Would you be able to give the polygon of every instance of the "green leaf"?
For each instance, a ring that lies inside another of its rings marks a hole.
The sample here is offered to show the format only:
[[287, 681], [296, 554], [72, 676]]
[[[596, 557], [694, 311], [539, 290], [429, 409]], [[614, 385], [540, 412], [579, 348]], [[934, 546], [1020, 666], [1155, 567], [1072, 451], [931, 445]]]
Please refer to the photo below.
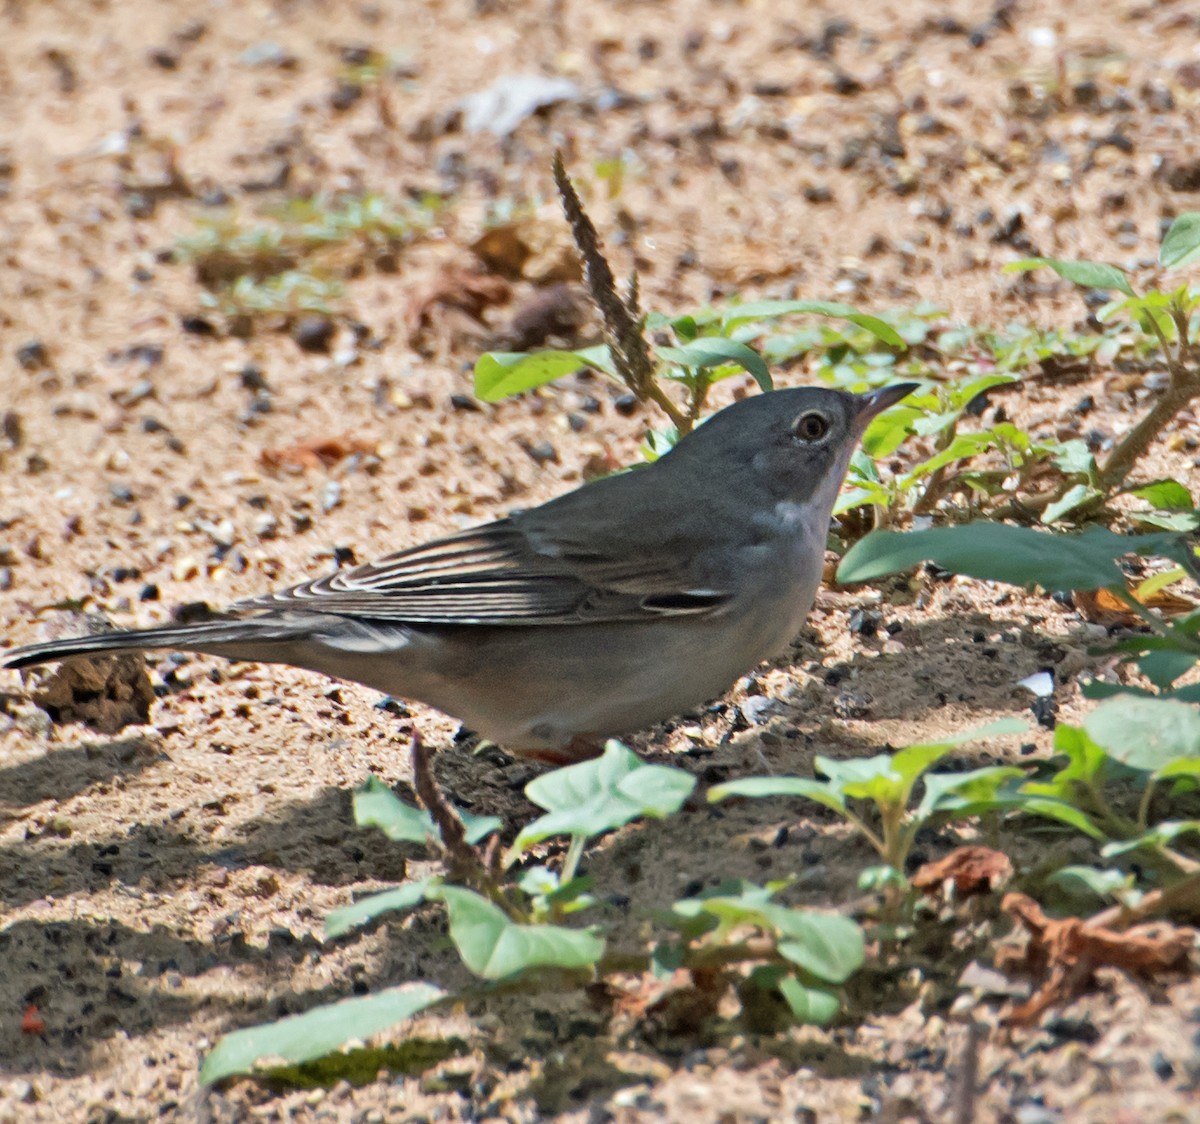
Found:
[[556, 770], [536, 778], [527, 785], [525, 791], [530, 800], [549, 812], [521, 830], [513, 845], [514, 856], [553, 835], [594, 836], [621, 826], [639, 817], [663, 818], [677, 812], [695, 787], [695, 778], [684, 771], [672, 767], [646, 764], [620, 742], [610, 739], [601, 758]]
[[905, 342], [892, 326], [877, 317], [862, 313], [850, 306], [839, 302], [799, 300], [764, 300], [733, 306], [724, 316], [722, 328], [726, 331], [741, 323], [762, 319], [768, 319], [795, 314], [813, 314], [848, 320], [869, 331], [883, 342], [893, 347], [904, 348]]
[[438, 835], [427, 812], [402, 802], [379, 778], [372, 776], [353, 795], [353, 807], [356, 824], [361, 827], [375, 827], [383, 831], [388, 838], [394, 841], [424, 844], [427, 837]]
[[476, 844], [502, 828], [503, 822], [499, 817], [490, 815], [477, 815], [460, 808], [455, 805], [451, 805], [463, 823], [465, 839], [468, 844]]
[[1196, 654], [1189, 651], [1156, 650], [1144, 654], [1138, 658], [1136, 662], [1139, 669], [1153, 685], [1161, 690], [1168, 690], [1175, 681], [1191, 670], [1198, 658]]
[[1050, 874], [1045, 881], [1058, 886], [1071, 894], [1077, 895], [1080, 888], [1100, 899], [1119, 898], [1121, 891], [1133, 889], [1134, 877], [1130, 874], [1113, 868], [1103, 869], [1079, 865], [1073, 865], [1058, 869]]
[[1057, 501], [1047, 505], [1040, 517], [1041, 522], [1048, 525], [1055, 522], [1093, 500], [1103, 496], [1103, 492], [1098, 489], [1087, 484], [1080, 483], [1073, 486]]
[[834, 992], [802, 984], [794, 975], [786, 975], [780, 978], [777, 987], [797, 1022], [803, 1025], [827, 1026], [836, 1017], [840, 1005], [838, 996]]
[[[1022, 813], [1056, 821], [1070, 826], [1096, 840], [1105, 840], [1107, 836], [1084, 812], [1068, 801], [1051, 797], [1027, 796], [1022, 795], [1018, 808]], [[1033, 786], [1024, 786], [1023, 793]]]
[[724, 337], [704, 336], [676, 347], [666, 346], [655, 347], [656, 355], [660, 358], [690, 369], [700, 369], [719, 366], [731, 362], [743, 367], [755, 380], [763, 391], [770, 391], [774, 387], [769, 369], [759, 354], [745, 344]]
[[1168, 699], [1159, 700], [1131, 695], [1120, 695], [1104, 701], [1085, 717], [1083, 725], [1089, 736], [1115, 760], [1140, 771], [1155, 772], [1176, 758], [1200, 756], [1200, 710], [1190, 704]]
[[919, 820], [941, 813], [952, 812], [957, 816], [974, 815], [1014, 805], [1014, 796], [1001, 792], [1007, 782], [1025, 775], [1023, 770], [1014, 766], [988, 766], [963, 773], [943, 773], [927, 774], [924, 779], [925, 792], [914, 815]]
[[786, 910], [787, 918], [772, 911], [770, 916], [785, 939], [778, 941], [777, 952], [809, 974], [828, 983], [840, 984], [862, 966], [865, 956], [862, 930], [854, 921], [838, 915], [807, 910]]
[[325, 935], [328, 940], [338, 937], [373, 920], [384, 913], [410, 909], [425, 901], [430, 886], [435, 884], [432, 880], [427, 879], [406, 883], [397, 887], [362, 898], [350, 905], [334, 911], [327, 916], [325, 926]]
[[[424, 844], [427, 837], [439, 835], [428, 812], [403, 802], [379, 779], [372, 776], [354, 793], [353, 802], [355, 821], [360, 827], [378, 827], [392, 841]], [[494, 816], [479, 816], [454, 807], [464, 825], [466, 841], [473, 845], [501, 828], [503, 820]]]
[[1157, 509], [1169, 511], [1192, 511], [1193, 501], [1189, 489], [1178, 481], [1171, 479], [1164, 479], [1136, 488], [1129, 490], [1128, 494], [1145, 500]]
[[1169, 269], [1181, 268], [1200, 258], [1200, 212], [1185, 212], [1175, 219], [1163, 239], [1159, 257], [1160, 264]]
[[846, 808], [845, 800], [838, 788], [829, 783], [805, 778], [780, 776], [776, 777], [750, 777], [715, 785], [708, 791], [708, 801], [715, 802], [731, 797], [760, 798], [796, 796], [812, 799], [837, 812], [844, 812]]
[[1154, 772], [1152, 779], [1156, 781], [1181, 778], [1179, 777], [1200, 778], [1200, 757], [1185, 757], [1174, 759]]
[[1106, 858], [1118, 857], [1142, 848], [1157, 848], [1170, 845], [1181, 836], [1187, 834], [1200, 834], [1200, 820], [1163, 822], [1134, 838], [1111, 842], [1101, 849], [1101, 857]]
[[694, 897], [676, 901], [672, 907], [673, 913], [685, 919], [708, 913], [729, 928], [738, 925], [752, 925], [779, 939], [778, 951], [809, 974], [830, 983], [841, 983], [860, 967], [865, 955], [861, 929], [854, 921], [836, 914], [787, 907], [771, 901], [777, 887], [732, 881]]
[[1068, 281], [1086, 288], [1108, 290], [1115, 289], [1130, 296], [1135, 296], [1124, 271], [1115, 266], [1098, 262], [1043, 258], [1026, 259], [1008, 264], [1004, 267], [1005, 272], [1022, 272], [1044, 267], [1049, 268]]
[[576, 371], [589, 364], [582, 353], [567, 351], [546, 351], [535, 353], [486, 353], [480, 357], [475, 366], [475, 396], [483, 401], [494, 402], [530, 390]]
[[554, 967], [568, 969], [590, 968], [603, 954], [606, 942], [593, 932], [550, 925], [531, 925], [515, 923], [497, 906], [473, 891], [460, 887], [442, 885], [435, 894], [446, 902], [449, 915], [449, 933], [465, 965], [473, 972], [486, 979], [502, 979], [532, 967]]
[[1058, 534], [1000, 523], [978, 522], [912, 532], [874, 531], [855, 544], [844, 557], [836, 574], [841, 584], [872, 580], [929, 561], [949, 571], [984, 580], [999, 581], [1017, 585], [1037, 585], [1050, 590], [1088, 590], [1124, 586], [1124, 576], [1115, 562], [1129, 553], [1155, 553], [1179, 561], [1187, 550], [1179, 536], [1170, 533], [1124, 536], [1095, 525], [1078, 534]]
[[382, 991], [374, 995], [346, 999], [268, 1024], [243, 1029], [224, 1036], [206, 1057], [200, 1072], [200, 1085], [207, 1085], [237, 1074], [249, 1073], [265, 1059], [278, 1058], [287, 1063], [298, 1064], [324, 1056], [349, 1041], [366, 1038], [396, 1025], [441, 1001], [447, 994], [440, 989], [425, 983], [411, 983]]

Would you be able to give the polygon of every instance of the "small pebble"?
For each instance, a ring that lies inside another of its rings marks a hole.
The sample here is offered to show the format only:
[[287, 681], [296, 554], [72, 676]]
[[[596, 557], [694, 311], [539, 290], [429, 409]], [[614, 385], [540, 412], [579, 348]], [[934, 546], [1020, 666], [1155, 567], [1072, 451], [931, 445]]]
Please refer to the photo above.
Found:
[[45, 345], [40, 341], [34, 340], [20, 346], [16, 350], [16, 358], [19, 365], [26, 371], [33, 371], [45, 368], [49, 365], [49, 357]]
[[314, 353], [328, 353], [336, 330], [335, 324], [329, 317], [322, 315], [308, 315], [300, 318], [293, 330], [293, 339], [302, 350]]

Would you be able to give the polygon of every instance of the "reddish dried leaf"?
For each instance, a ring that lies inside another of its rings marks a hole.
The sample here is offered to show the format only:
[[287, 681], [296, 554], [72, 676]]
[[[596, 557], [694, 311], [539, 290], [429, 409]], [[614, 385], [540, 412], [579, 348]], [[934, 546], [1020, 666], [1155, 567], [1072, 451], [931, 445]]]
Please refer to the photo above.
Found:
[[279, 450], [261, 450], [260, 462], [268, 468], [298, 471], [321, 467], [330, 468], [353, 454], [373, 453], [374, 447], [370, 442], [342, 435], [342, 437], [315, 438], [300, 442]]
[[956, 895], [960, 897], [992, 892], [1012, 877], [1013, 867], [1010, 859], [1003, 853], [987, 847], [974, 845], [957, 848], [941, 859], [924, 864], [912, 877], [912, 886], [932, 895], [937, 893], [947, 883], [951, 884]]
[[46, 1023], [42, 1018], [36, 1005], [31, 1004], [26, 1007], [21, 1020], [20, 1029], [22, 1034], [31, 1035], [40, 1035], [46, 1031]]
[[1096, 969], [1108, 967], [1120, 969], [1143, 980], [1185, 969], [1194, 941], [1194, 932], [1166, 924], [1144, 925], [1120, 931], [1089, 923], [1080, 918], [1050, 919], [1032, 898], [1012, 892], [1005, 897], [1001, 908], [1021, 923], [1030, 935], [1025, 950], [1001, 949], [995, 959], [996, 967], [1004, 972], [1026, 974], [1042, 981], [1040, 989], [1026, 1002], [1013, 1008], [1004, 1019], [1009, 1025], [1030, 1026], [1046, 1009], [1072, 1000], [1092, 986]]
[[[1115, 593], [1105, 588], [1093, 591], [1075, 591], [1072, 596], [1076, 608], [1089, 622], [1101, 624], [1107, 627], [1130, 627], [1141, 623], [1141, 618]], [[1136, 598], [1145, 606], [1156, 609], [1168, 616], [1174, 616], [1190, 612], [1197, 607], [1192, 601], [1172, 593], [1167, 589], [1161, 589], [1144, 598]], [[1131, 588], [1129, 594], [1136, 597], [1136, 592]]]

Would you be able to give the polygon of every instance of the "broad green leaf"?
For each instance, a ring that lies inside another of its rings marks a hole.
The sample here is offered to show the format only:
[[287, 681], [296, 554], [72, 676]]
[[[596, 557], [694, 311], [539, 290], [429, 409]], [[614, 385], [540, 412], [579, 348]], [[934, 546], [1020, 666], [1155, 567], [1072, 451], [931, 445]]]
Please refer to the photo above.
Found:
[[1155, 508], [1168, 511], [1190, 511], [1194, 506], [1191, 494], [1187, 487], [1178, 481], [1171, 479], [1165, 479], [1129, 490], [1128, 494], [1145, 500]]
[[1192, 263], [1200, 257], [1200, 212], [1185, 212], [1176, 218], [1164, 237], [1160, 250], [1159, 260], [1161, 265], [1169, 269], [1176, 269]]
[[1026, 722], [1018, 718], [1005, 718], [950, 735], [938, 742], [911, 746], [900, 750], [893, 756], [893, 769], [911, 784], [937, 760], [950, 750], [965, 743], [986, 738], [1014, 736], [1026, 733], [1029, 727]]
[[864, 434], [862, 440], [862, 451], [869, 458], [886, 458], [896, 451], [910, 433], [913, 412], [898, 410], [894, 407], [873, 419]]
[[862, 930], [854, 921], [838, 915], [807, 910], [786, 910], [791, 917], [785, 921], [775, 915], [776, 926], [787, 939], [780, 940], [777, 946], [778, 953], [821, 981], [840, 984], [861, 967], [865, 956]]
[[1131, 519], [1141, 526], [1161, 530], [1188, 533], [1196, 531], [1200, 526], [1200, 513], [1194, 511], [1180, 512], [1134, 511], [1129, 513]]
[[1122, 695], [1104, 701], [1085, 717], [1083, 725], [1088, 735], [1114, 759], [1138, 771], [1153, 772], [1180, 757], [1200, 757], [1200, 711], [1195, 706], [1169, 699], [1158, 700], [1131, 695]]
[[581, 353], [566, 351], [545, 351], [536, 353], [486, 353], [480, 357], [475, 366], [475, 394], [481, 401], [494, 402], [533, 389], [589, 365]]
[[333, 939], [373, 920], [384, 913], [409, 909], [424, 902], [430, 886], [434, 884], [431, 879], [405, 883], [397, 887], [362, 898], [350, 905], [334, 911], [327, 916], [325, 926], [326, 939]]
[[513, 853], [518, 854], [552, 835], [594, 836], [621, 826], [639, 817], [662, 818], [677, 812], [695, 787], [695, 778], [684, 771], [672, 767], [646, 764], [621, 743], [610, 739], [601, 758], [562, 768], [536, 778], [524, 789], [528, 798], [548, 813], [524, 828], [513, 843]]
[[233, 1075], [250, 1073], [266, 1059], [280, 1059], [286, 1063], [298, 1064], [324, 1056], [351, 1040], [364, 1039], [398, 1024], [441, 1001], [447, 994], [440, 989], [425, 983], [412, 983], [384, 990], [374, 995], [346, 999], [268, 1024], [243, 1029], [224, 1036], [206, 1057], [200, 1072], [200, 1085], [208, 1085]]
[[1186, 651], [1157, 650], [1148, 652], [1139, 657], [1136, 662], [1139, 669], [1153, 685], [1161, 690], [1168, 690], [1175, 681], [1191, 670], [1199, 658], [1196, 654]]
[[1156, 781], [1181, 778], [1181, 777], [1200, 778], [1200, 757], [1184, 757], [1174, 759], [1154, 772], [1152, 779]]
[[780, 995], [783, 997], [797, 1022], [803, 1025], [827, 1026], [836, 1017], [840, 1005], [838, 996], [831, 991], [802, 984], [794, 975], [784, 975], [777, 984]]
[[663, 346], [655, 348], [656, 356], [669, 362], [692, 369], [715, 367], [727, 363], [734, 363], [744, 368], [755, 380], [764, 392], [773, 389], [772, 377], [766, 364], [758, 353], [743, 343], [723, 337], [703, 336], [677, 347]]
[[691, 897], [678, 900], [671, 905], [672, 912], [682, 917], [691, 918], [708, 911], [710, 902], [718, 902], [718, 908], [727, 910], [733, 908], [756, 911], [770, 902], [774, 896], [786, 883], [769, 884], [765, 886], [739, 879], [726, 879], [719, 884]]
[[1116, 560], [1130, 553], [1155, 553], [1178, 561], [1187, 549], [1178, 536], [1167, 532], [1126, 537], [1095, 525], [1078, 534], [1059, 534], [999, 523], [978, 522], [911, 532], [875, 531], [856, 543], [844, 557], [838, 569], [838, 582], [851, 583], [872, 580], [929, 561], [949, 571], [984, 580], [1000, 581], [1018, 585], [1037, 585], [1050, 590], [1088, 590], [1124, 586], [1124, 578]]
[[1067, 490], [1060, 499], [1047, 505], [1040, 517], [1041, 522], [1048, 525], [1053, 523], [1095, 499], [1100, 497], [1104, 494], [1098, 489], [1087, 484], [1080, 483], [1073, 486]]
[[819, 754], [815, 759], [814, 766], [816, 771], [828, 777], [832, 785], [845, 797], [874, 800], [877, 804], [903, 803], [906, 788], [904, 779], [893, 769], [893, 755], [881, 754], [869, 758], [851, 759], [831, 759]]
[[809, 798], [837, 812], [845, 811], [845, 799], [833, 784], [805, 778], [780, 776], [776, 777], [750, 777], [715, 785], [708, 791], [708, 801], [715, 802], [731, 797], [762, 798], [792, 796]]
[[502, 828], [503, 822], [499, 817], [490, 815], [478, 815], [452, 805], [454, 809], [463, 823], [466, 843], [474, 845]]
[[[360, 827], [377, 827], [392, 841], [424, 844], [427, 837], [439, 835], [428, 812], [403, 802], [379, 779], [372, 776], [354, 793], [353, 802], [355, 821]], [[503, 822], [496, 816], [478, 816], [461, 809], [455, 808], [464, 825], [466, 841], [473, 845], [501, 828]]]
[[734, 306], [726, 312], [723, 321], [723, 328], [727, 331], [738, 324], [754, 320], [774, 318], [794, 314], [812, 314], [847, 320], [869, 331], [890, 346], [901, 348], [905, 346], [904, 341], [892, 326], [877, 317], [862, 313], [850, 306], [837, 302], [801, 300], [762, 300]]
[[1052, 458], [1053, 463], [1066, 475], [1082, 475], [1091, 479], [1096, 470], [1095, 458], [1085, 441], [1077, 438], [1061, 442], [1055, 449]]
[[[1088, 816], [1073, 804], [1065, 800], [1047, 796], [1028, 795], [1023, 797], [1017, 807], [1022, 813], [1057, 821], [1070, 826], [1096, 840], [1103, 840], [1107, 838], [1106, 834], [1095, 825]], [[1022, 793], [1030, 790], [1035, 786], [1023, 786]]]
[[437, 835], [432, 821], [427, 812], [403, 802], [378, 778], [372, 776], [353, 794], [353, 805], [355, 821], [359, 827], [375, 827], [383, 831], [388, 838], [394, 841], [424, 844], [427, 837]]
[[1086, 288], [1108, 290], [1115, 289], [1130, 296], [1134, 296], [1125, 272], [1116, 266], [1098, 262], [1043, 258], [1032, 258], [1006, 264], [1004, 272], [1022, 272], [1044, 267], [1051, 269], [1066, 280]]
[[705, 912], [728, 926], [751, 925], [780, 938], [778, 952], [813, 976], [830, 983], [841, 983], [860, 967], [864, 958], [862, 931], [854, 921], [836, 914], [787, 907], [771, 901], [776, 889], [748, 883], [732, 883], [716, 888], [727, 893], [711, 892], [675, 902], [671, 909], [685, 919]]
[[940, 813], [953, 812], [958, 816], [979, 814], [996, 809], [1012, 807], [1014, 797], [1001, 793], [1008, 781], [1025, 776], [1024, 770], [1014, 766], [987, 766], [960, 774], [942, 773], [927, 774], [924, 778], [924, 794], [915, 814], [918, 820]]
[[502, 979], [532, 967], [554, 967], [568, 969], [590, 968], [603, 955], [605, 941], [591, 931], [551, 925], [527, 925], [514, 922], [496, 905], [473, 891], [461, 887], [444, 885], [429, 893], [445, 901], [449, 916], [449, 933], [465, 965], [473, 972], [486, 979]]

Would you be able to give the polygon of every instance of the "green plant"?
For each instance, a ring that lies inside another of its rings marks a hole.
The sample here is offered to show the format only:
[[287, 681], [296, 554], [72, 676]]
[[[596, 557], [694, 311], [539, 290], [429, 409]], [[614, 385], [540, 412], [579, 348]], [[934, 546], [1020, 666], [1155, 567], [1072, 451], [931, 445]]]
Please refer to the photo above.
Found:
[[[463, 964], [480, 979], [528, 989], [542, 984], [561, 988], [568, 979], [584, 982], [616, 973], [690, 973], [697, 988], [719, 992], [729, 982], [727, 974], [741, 965], [746, 985], [779, 994], [799, 1021], [827, 1023], [838, 1013], [838, 988], [861, 965], [865, 951], [858, 925], [838, 915], [786, 907], [774, 899], [787, 884], [730, 883], [677, 901], [655, 914], [656, 926], [644, 948], [611, 950], [600, 925], [583, 917], [597, 906], [591, 879], [578, 871], [588, 841], [641, 817], [662, 818], [677, 812], [694, 788], [694, 778], [679, 769], [645, 764], [620, 743], [609, 742], [603, 757], [542, 775], [528, 784], [526, 794], [545, 813], [522, 829], [507, 849], [500, 846], [496, 818], [470, 816], [448, 805], [432, 778], [428, 754], [415, 737], [413, 747], [414, 779], [421, 808], [404, 803], [380, 782], [370, 779], [354, 796], [355, 817], [359, 825], [379, 827], [393, 841], [422, 844], [440, 861], [444, 873], [365, 897], [328, 917], [325, 935], [332, 940], [386, 914], [434, 903], [446, 912], [449, 937]], [[341, 1001], [288, 1019], [228, 1034], [206, 1058], [200, 1077], [205, 1084], [251, 1070], [266, 1057], [280, 1058], [292, 1066], [326, 1055], [350, 1039], [381, 1030], [430, 1007], [468, 996], [416, 981], [372, 996]], [[532, 850], [550, 839], [565, 836], [569, 841], [560, 869], [529, 861]]]
[[191, 264], [204, 289], [203, 304], [233, 318], [251, 321], [265, 315], [282, 316], [285, 320], [305, 311], [336, 312], [342, 279], [353, 275], [369, 264], [392, 269], [398, 252], [427, 228], [436, 201], [398, 205], [379, 195], [323, 196], [289, 199], [262, 212], [260, 222], [245, 225], [231, 208], [203, 218], [194, 234], [178, 242], [176, 260]]
[[[1006, 766], [990, 766], [963, 773], [929, 773], [930, 769], [953, 749], [971, 740], [1023, 733], [1028, 727], [1020, 720], [1008, 719], [937, 742], [910, 746], [892, 754], [880, 754], [866, 759], [834, 760], [818, 755], [815, 769], [825, 780], [785, 776], [752, 777], [720, 784], [708, 791], [711, 802], [734, 797], [766, 797], [797, 796], [812, 800], [834, 811], [866, 838], [883, 862], [883, 867], [868, 868], [860, 878], [860, 889], [883, 889], [894, 910], [907, 893], [906, 863], [918, 831], [952, 819], [958, 819], [992, 807], [1000, 787], [1023, 770]], [[923, 795], [915, 807], [908, 806], [918, 782], [923, 782]], [[863, 809], [873, 808], [871, 817]]]
[[[1055, 533], [999, 523], [980, 522], [904, 533], [888, 531], [875, 532], [855, 544], [839, 563], [838, 580], [845, 583], [869, 581], [925, 563], [973, 578], [1056, 591], [1109, 591], [1150, 631], [1125, 637], [1116, 647], [1130, 656], [1158, 692], [1191, 702], [1200, 702], [1200, 686], [1172, 687], [1200, 658], [1200, 610], [1172, 620], [1152, 610], [1140, 598], [1188, 576], [1200, 575], [1196, 553], [1181, 534], [1166, 531], [1126, 536], [1095, 525], [1078, 534]], [[1128, 555], [1155, 555], [1176, 562], [1175, 568], [1162, 571], [1135, 591], [1130, 589], [1119, 561]], [[1083, 692], [1093, 698], [1136, 689], [1093, 682]]]
[[[1132, 287], [1127, 272], [1114, 265], [1094, 261], [1033, 258], [1008, 264], [1009, 272], [1049, 268], [1065, 279], [1086, 289], [1116, 291], [1119, 295], [1096, 313], [1100, 321], [1119, 319], [1157, 341], [1169, 377], [1168, 386], [1145, 415], [1123, 437], [1093, 473], [1061, 490], [1052, 501], [1062, 513], [1094, 508], [1122, 486], [1133, 467], [1170, 421], [1200, 394], [1200, 356], [1194, 351], [1200, 326], [1200, 288], [1185, 283], [1169, 291], [1151, 288], [1139, 295]], [[1168, 271], [1180, 269], [1200, 260], [1200, 212], [1189, 212], [1177, 217], [1164, 236], [1159, 253], [1159, 266]]]
[[[923, 380], [925, 387], [872, 424], [854, 460], [836, 514], [844, 517], [864, 508], [873, 511], [875, 526], [886, 526], [905, 514], [978, 514], [1052, 523], [1089, 514], [1121, 490], [1128, 472], [1156, 433], [1200, 388], [1192, 347], [1197, 297], [1187, 288], [1135, 298], [1123, 272], [1112, 266], [1034, 258], [1009, 268], [1051, 267], [1080, 284], [1120, 289], [1125, 298], [1110, 305], [1112, 324], [1096, 335], [1067, 334], [1014, 325], [1002, 331], [942, 325], [939, 311], [929, 306], [876, 316], [837, 302], [798, 300], [753, 301], [672, 316], [641, 310], [635, 276], [621, 297], [593, 225], [558, 158], [555, 179], [583, 261], [588, 285], [605, 324], [605, 344], [569, 351], [486, 353], [475, 364], [475, 393], [487, 402], [526, 392], [586, 367], [612, 378], [667, 415], [668, 427], [649, 432], [642, 454], [654, 460], [703, 419], [712, 385], [735, 374], [747, 372], [764, 391], [774, 386], [769, 364], [806, 362], [811, 380], [859, 392], [899, 378]], [[1032, 363], [1111, 362], [1119, 355], [1143, 361], [1156, 345], [1162, 348], [1172, 387], [1101, 466], [1082, 439], [1035, 438], [1010, 420], [972, 429], [962, 424], [988, 393], [1016, 383]], [[1130, 491], [1151, 506], [1139, 515], [1147, 523], [1178, 528], [1197, 524], [1189, 491], [1177, 481], [1162, 481]], [[1163, 242], [1162, 264], [1177, 269], [1200, 253], [1200, 214], [1180, 216]], [[877, 466], [912, 435], [928, 448], [912, 466], [885, 474]], [[816, 315], [845, 322], [783, 331], [783, 320], [798, 315]], [[956, 512], [947, 507], [952, 496], [966, 501]]]

